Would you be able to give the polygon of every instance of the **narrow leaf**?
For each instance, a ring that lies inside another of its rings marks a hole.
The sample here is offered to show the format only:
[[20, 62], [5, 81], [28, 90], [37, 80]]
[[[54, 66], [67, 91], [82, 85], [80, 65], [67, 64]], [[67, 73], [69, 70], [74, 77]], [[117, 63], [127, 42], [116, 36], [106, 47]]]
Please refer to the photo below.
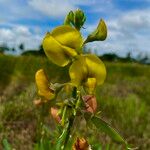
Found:
[[98, 130], [100, 130], [104, 132], [108, 135], [115, 141], [121, 143], [127, 144], [125, 140], [122, 138], [120, 134], [107, 123], [100, 118], [96, 117], [92, 117], [91, 120], [95, 126], [96, 126]]

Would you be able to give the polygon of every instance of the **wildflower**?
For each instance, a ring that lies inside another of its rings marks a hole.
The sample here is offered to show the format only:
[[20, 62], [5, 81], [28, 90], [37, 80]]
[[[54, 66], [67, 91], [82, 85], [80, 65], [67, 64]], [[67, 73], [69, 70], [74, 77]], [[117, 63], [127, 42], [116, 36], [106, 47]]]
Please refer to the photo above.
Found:
[[45, 74], [43, 69], [41, 69], [37, 71], [35, 75], [36, 84], [38, 89], [38, 94], [46, 99], [46, 101], [49, 100], [53, 99], [55, 95], [54, 92], [54, 90], [50, 88], [48, 80]]
[[80, 32], [78, 31], [74, 28], [68, 25], [63, 25], [56, 28], [50, 33], [48, 32], [45, 37], [43, 41], [43, 46], [45, 53], [47, 56], [51, 61], [59, 66], [66, 66], [71, 60], [71, 59], [77, 55], [77, 53], [81, 47], [81, 46], [83, 42]]
[[101, 60], [95, 55], [91, 54], [86, 54], [88, 55], [83, 55], [79, 56], [77, 60], [74, 61], [69, 70], [69, 74], [71, 79], [71, 82], [77, 87], [83, 85], [85, 89], [86, 89], [89, 94], [92, 94], [94, 91], [96, 86], [99, 85], [103, 84], [104, 81], [106, 76], [106, 71], [105, 66]]

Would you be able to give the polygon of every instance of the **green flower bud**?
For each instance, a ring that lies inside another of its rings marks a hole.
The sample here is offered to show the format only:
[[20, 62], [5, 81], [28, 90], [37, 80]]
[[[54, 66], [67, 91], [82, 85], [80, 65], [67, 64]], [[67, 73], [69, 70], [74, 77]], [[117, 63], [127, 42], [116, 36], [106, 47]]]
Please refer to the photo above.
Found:
[[73, 11], [70, 11], [66, 17], [64, 21], [64, 25], [67, 25], [74, 24], [74, 15]]
[[74, 24], [76, 28], [76, 29], [80, 30], [80, 29], [84, 24], [84, 23], [86, 20], [86, 18], [83, 11], [79, 9], [77, 9], [74, 14]]
[[107, 35], [107, 27], [104, 21], [101, 19], [95, 31], [90, 34], [87, 38], [84, 43], [92, 42], [95, 41], [102, 41], [106, 39]]
[[84, 24], [85, 20], [86, 22], [86, 16], [85, 18], [84, 12], [79, 9], [78, 8], [75, 12], [71, 11], [69, 12], [65, 19], [64, 24], [67, 25], [72, 25], [78, 30], [80, 30]]

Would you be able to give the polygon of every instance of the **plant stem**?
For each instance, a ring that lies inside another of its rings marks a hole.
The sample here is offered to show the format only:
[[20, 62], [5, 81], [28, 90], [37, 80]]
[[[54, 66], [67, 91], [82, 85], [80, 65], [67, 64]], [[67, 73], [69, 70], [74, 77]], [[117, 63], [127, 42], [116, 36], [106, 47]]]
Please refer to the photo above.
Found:
[[[66, 150], [66, 148], [69, 138], [71, 131], [71, 127], [72, 129], [73, 123], [74, 121], [76, 116], [76, 112], [74, 113], [73, 113], [69, 119], [67, 130], [67, 132], [64, 143], [63, 150]], [[79, 96], [76, 88], [75, 87], [72, 93], [72, 95], [75, 99], [76, 98], [75, 110], [77, 110], [78, 105], [79, 101], [80, 100], [78, 96]]]
[[69, 120], [69, 124], [68, 124], [66, 137], [64, 143], [64, 145], [63, 150], [66, 150], [66, 148], [69, 138], [71, 132], [71, 128], [73, 124], [75, 117], [76, 116], [72, 116]]

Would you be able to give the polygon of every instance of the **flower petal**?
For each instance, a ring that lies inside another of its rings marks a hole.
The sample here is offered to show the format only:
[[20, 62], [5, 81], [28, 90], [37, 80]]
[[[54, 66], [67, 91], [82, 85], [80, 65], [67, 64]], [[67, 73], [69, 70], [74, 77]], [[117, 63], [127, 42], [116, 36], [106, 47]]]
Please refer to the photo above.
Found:
[[87, 75], [88, 72], [87, 67], [85, 60], [86, 59], [82, 56], [79, 56], [77, 60], [76, 59], [70, 67], [69, 72], [69, 73], [71, 80], [71, 81], [74, 85], [78, 87], [79, 86], [80, 86], [85, 79], [86, 79]]
[[[65, 48], [52, 37], [50, 33], [47, 33], [43, 41], [43, 48], [47, 57], [54, 63], [60, 66], [64, 66], [68, 64], [70, 62], [70, 58], [65, 54]], [[67, 51], [69, 51], [68, 49], [70, 48], [68, 48]], [[72, 52], [72, 49], [71, 50]]]
[[84, 83], [84, 87], [88, 94], [93, 94], [96, 88], [97, 83], [96, 82], [96, 78], [88, 78], [86, 82]]
[[55, 95], [53, 90], [49, 88], [49, 83], [43, 69], [41, 69], [37, 71], [35, 75], [35, 78], [38, 89], [38, 93], [41, 97], [42, 96], [48, 100], [53, 99]]
[[87, 58], [85, 59], [88, 70], [88, 77], [91, 78], [96, 78], [96, 82], [98, 86], [99, 85], [103, 84], [104, 81], [106, 77], [106, 69], [104, 64], [96, 55], [90, 54], [88, 54], [83, 57]]
[[68, 25], [63, 25], [61, 26], [60, 26], [54, 29], [51, 33], [52, 36], [61, 44], [65, 46], [69, 47], [73, 49], [79, 49], [81, 47], [82, 43], [83, 42], [82, 37], [79, 31], [72, 27]]

